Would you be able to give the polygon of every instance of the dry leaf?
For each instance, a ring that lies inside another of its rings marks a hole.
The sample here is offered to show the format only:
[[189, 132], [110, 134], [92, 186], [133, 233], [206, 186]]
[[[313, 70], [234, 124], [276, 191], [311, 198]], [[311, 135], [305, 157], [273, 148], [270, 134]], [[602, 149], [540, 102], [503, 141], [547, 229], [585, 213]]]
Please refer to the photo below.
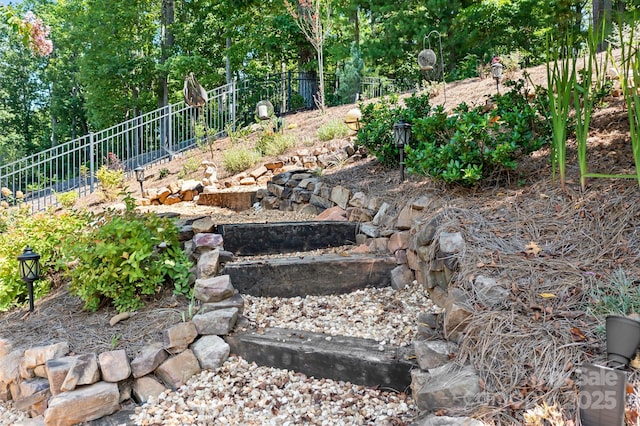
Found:
[[551, 293], [540, 293], [539, 296], [543, 298], [556, 298], [557, 296], [555, 294]]
[[525, 252], [526, 254], [530, 254], [534, 256], [536, 256], [541, 252], [541, 248], [534, 242], [532, 241], [526, 246], [525, 247]]
[[575, 341], [582, 341], [586, 340], [586, 336], [580, 329], [576, 327], [572, 327], [570, 330], [571, 333], [574, 340]]

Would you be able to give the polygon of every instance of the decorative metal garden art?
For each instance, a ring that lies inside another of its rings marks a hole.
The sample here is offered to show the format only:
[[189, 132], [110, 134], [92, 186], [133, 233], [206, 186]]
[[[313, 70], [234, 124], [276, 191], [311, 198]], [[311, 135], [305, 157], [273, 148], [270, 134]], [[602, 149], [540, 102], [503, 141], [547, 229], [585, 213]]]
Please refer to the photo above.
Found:
[[439, 68], [440, 77], [443, 84], [443, 92], [445, 103], [446, 101], [446, 87], [444, 77], [444, 64], [443, 60], [441, 36], [439, 32], [435, 30], [433, 30], [423, 38], [423, 49], [419, 52], [417, 60], [418, 60], [418, 64], [423, 71], [433, 71], [438, 62], [438, 57], [435, 52], [431, 48], [431, 36], [437, 36], [438, 40], [440, 65]]

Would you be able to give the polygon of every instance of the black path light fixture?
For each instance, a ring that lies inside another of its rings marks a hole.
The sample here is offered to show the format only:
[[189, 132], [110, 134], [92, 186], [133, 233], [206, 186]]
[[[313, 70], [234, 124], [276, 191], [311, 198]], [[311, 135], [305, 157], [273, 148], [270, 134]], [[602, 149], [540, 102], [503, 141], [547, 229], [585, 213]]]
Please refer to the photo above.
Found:
[[34, 298], [33, 283], [40, 278], [40, 265], [39, 261], [41, 256], [33, 251], [28, 245], [22, 254], [18, 256], [19, 265], [20, 269], [21, 279], [27, 283], [29, 295], [29, 310], [31, 313], [34, 309]]
[[407, 123], [401, 120], [397, 123], [393, 125], [393, 135], [395, 146], [399, 149], [400, 159], [401, 182], [405, 180], [404, 171], [405, 162], [404, 161], [404, 157], [405, 145], [409, 144], [411, 136], [411, 124]]
[[502, 77], [503, 69], [503, 65], [500, 61], [499, 57], [495, 56], [492, 60], [491, 65], [491, 74], [494, 79], [495, 79], [496, 83], [496, 88], [499, 95], [499, 89], [499, 84], [500, 80]]
[[143, 183], [145, 179], [145, 171], [144, 167], [140, 166], [139, 166], [134, 169], [136, 180], [139, 182], [140, 186], [141, 196], [144, 197], [144, 194]]
[[[433, 30], [423, 37], [423, 49], [419, 52], [417, 60], [422, 71], [433, 71], [440, 58], [439, 71], [441, 80], [443, 84], [443, 94], [445, 104], [446, 102], [446, 85], [444, 73], [444, 61], [442, 51], [442, 47], [441, 36], [439, 32], [435, 30]], [[438, 39], [439, 51], [438, 50], [439, 58], [431, 47], [431, 38], [435, 36]]]

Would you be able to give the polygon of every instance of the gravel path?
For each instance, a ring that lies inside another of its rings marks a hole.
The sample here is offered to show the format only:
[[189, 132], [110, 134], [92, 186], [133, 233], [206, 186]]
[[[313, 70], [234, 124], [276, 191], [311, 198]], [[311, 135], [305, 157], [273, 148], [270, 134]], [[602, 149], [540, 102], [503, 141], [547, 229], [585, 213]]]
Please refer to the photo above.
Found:
[[174, 392], [166, 392], [160, 395], [157, 401], [150, 402], [137, 409], [132, 421], [137, 425], [167, 425], [171, 426], [192, 425], [332, 425], [404, 425], [416, 415], [415, 407], [408, 395], [376, 390], [348, 383], [325, 379], [315, 379], [291, 371], [267, 367], [261, 367], [233, 355], [217, 371], [205, 371], [189, 380], [187, 384]]
[[[232, 355], [217, 371], [204, 371], [175, 392], [166, 391], [160, 397], [137, 408], [131, 424], [142, 425], [297, 425], [406, 425], [416, 416], [417, 412], [412, 400], [407, 394], [392, 392], [326, 379], [318, 379], [286, 370], [259, 366]], [[381, 345], [390, 344], [400, 346], [409, 345], [416, 334], [418, 314], [437, 309], [416, 282], [401, 290], [386, 288], [370, 288], [342, 295], [296, 297], [290, 298], [263, 298], [244, 295], [245, 301], [244, 315], [255, 328], [278, 327], [336, 335], [344, 335], [374, 339]], [[12, 403], [0, 403], [0, 426], [19, 424], [25, 416], [12, 408]]]

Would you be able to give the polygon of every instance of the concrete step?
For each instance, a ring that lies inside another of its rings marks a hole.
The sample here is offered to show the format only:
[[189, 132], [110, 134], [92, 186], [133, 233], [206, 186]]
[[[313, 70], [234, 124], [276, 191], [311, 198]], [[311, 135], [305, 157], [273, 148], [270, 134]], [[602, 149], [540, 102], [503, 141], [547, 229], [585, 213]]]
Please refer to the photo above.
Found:
[[396, 265], [395, 257], [382, 257], [371, 255], [348, 255], [326, 254], [328, 255], [278, 258], [225, 263], [223, 274], [229, 274], [232, 285], [241, 293], [265, 297], [288, 297], [314, 295], [342, 294], [368, 287], [383, 287], [391, 285], [391, 271]]
[[304, 222], [252, 223], [226, 224], [218, 224], [217, 232], [223, 235], [225, 250], [231, 251], [237, 256], [252, 256], [256, 255], [299, 252], [331, 247], [341, 246], [355, 243], [356, 230], [357, 224], [353, 222], [319, 221]]
[[231, 352], [259, 365], [292, 370], [317, 378], [326, 378], [345, 381], [366, 386], [377, 386], [405, 392], [411, 383], [410, 371], [415, 365], [410, 359], [413, 354], [410, 347], [401, 348], [388, 345], [381, 346], [375, 340], [341, 336], [328, 336], [323, 334], [276, 328], [268, 328], [261, 332], [253, 331], [239, 332], [223, 337], [231, 347]]

